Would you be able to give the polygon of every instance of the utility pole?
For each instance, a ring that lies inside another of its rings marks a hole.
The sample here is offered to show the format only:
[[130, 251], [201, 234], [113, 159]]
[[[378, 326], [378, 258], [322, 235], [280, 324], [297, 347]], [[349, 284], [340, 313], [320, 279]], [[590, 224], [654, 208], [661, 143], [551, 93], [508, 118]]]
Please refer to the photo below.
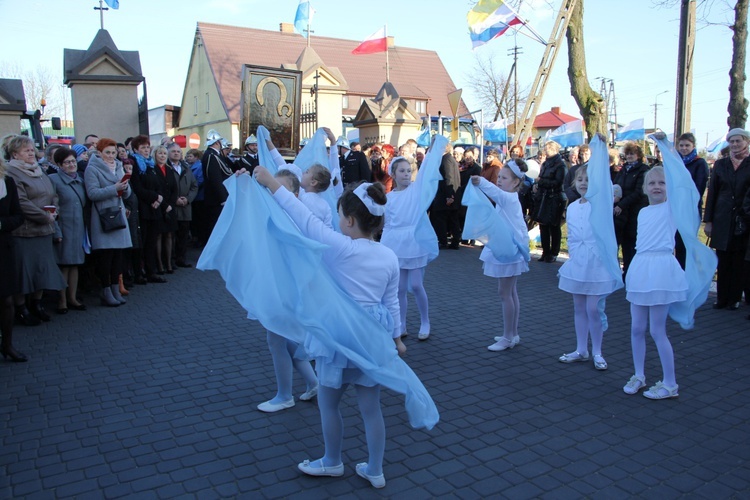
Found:
[[[517, 132], [518, 128], [518, 70], [517, 65], [518, 55], [523, 54], [521, 50], [523, 48], [517, 46], [517, 40], [514, 40], [514, 47], [508, 50], [508, 55], [513, 56], [513, 60], [512, 71], [514, 80], [513, 95], [514, 110], [513, 114], [514, 118], [514, 136]], [[513, 38], [517, 38], [517, 35]]]
[[658, 105], [657, 100], [658, 96], [668, 92], [670, 91], [666, 90], [655, 95], [655, 101], [653, 105], [654, 109], [654, 132], [656, 132], [657, 128], [657, 115]]
[[604, 77], [597, 77], [596, 79], [601, 80], [600, 93], [604, 99], [607, 113], [607, 126], [612, 135], [611, 144], [614, 144], [618, 126], [617, 117], [617, 111], [614, 81], [611, 79]]
[[681, 8], [678, 57], [678, 75], [676, 89], [674, 135], [675, 139], [685, 132], [690, 130], [693, 64], [695, 40], [696, 12], [696, 0], [681, 0]]

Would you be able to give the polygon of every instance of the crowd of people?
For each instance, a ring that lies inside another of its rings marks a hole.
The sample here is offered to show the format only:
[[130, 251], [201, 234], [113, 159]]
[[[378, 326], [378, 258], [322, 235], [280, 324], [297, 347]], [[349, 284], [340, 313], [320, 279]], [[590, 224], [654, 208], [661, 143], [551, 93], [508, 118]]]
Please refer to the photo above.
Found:
[[[362, 146], [323, 129], [330, 144], [328, 164], [286, 165], [268, 138], [260, 144], [276, 165], [261, 165], [258, 137], [249, 135], [240, 154], [232, 154], [231, 145], [213, 129], [206, 135], [205, 150], [184, 150], [169, 139], [153, 148], [147, 135], [118, 141], [87, 135], [84, 145], [48, 147], [41, 158], [28, 136], [14, 135], [3, 138], [0, 165], [0, 354], [18, 363], [29, 359], [13, 347], [13, 323], [30, 327], [52, 319], [42, 303], [44, 290], [57, 291], [57, 314], [87, 310], [79, 292], [79, 280], [97, 291], [103, 307], [125, 305], [132, 285], [163, 284], [177, 268], [193, 266], [186, 258], [189, 245], [205, 246], [228, 200], [227, 179], [248, 173], [267, 189], [304, 235], [327, 244], [323, 260], [334, 281], [391, 335], [394, 356], [405, 354], [407, 293], [414, 294], [420, 317], [419, 341], [431, 337], [428, 296], [423, 283], [426, 268], [441, 250], [485, 244], [480, 257], [485, 275], [497, 279], [503, 322], [502, 333], [488, 349], [503, 352], [520, 344], [518, 278], [529, 269], [529, 230], [538, 224], [542, 250], [539, 262], [554, 263], [560, 253], [563, 225], [567, 220], [569, 258], [559, 271], [559, 288], [573, 295], [577, 349], [558, 358], [563, 364], [593, 360], [596, 370], [608, 369], [602, 351], [605, 297], [624, 285], [631, 305], [634, 375], [622, 389], [631, 395], [646, 387], [644, 364], [646, 326], [657, 344], [664, 377], [643, 394], [652, 400], [677, 397], [673, 355], [665, 327], [669, 305], [687, 300], [690, 245], [696, 235], [679, 235], [676, 219], [693, 214], [675, 214], [663, 166], [647, 164], [641, 146], [628, 142], [620, 153], [598, 138], [565, 154], [556, 142], [546, 142], [535, 157], [524, 159], [521, 146], [513, 146], [506, 155], [491, 147], [481, 159], [477, 148], [454, 148], [441, 136], [426, 150], [411, 139], [399, 147], [381, 143]], [[379, 382], [318, 338], [293, 343], [286, 333], [268, 331], [268, 343], [274, 364], [278, 393], [257, 407], [268, 414], [295, 406], [290, 384], [294, 367], [304, 376], [307, 389], [300, 399], [319, 398], [326, 455], [299, 465], [300, 471], [313, 476], [340, 476], [343, 425], [338, 404], [348, 383], [356, 386], [367, 437], [370, 461], [357, 465], [356, 472], [377, 488], [386, 485], [382, 472], [385, 432], [379, 404]], [[710, 245], [718, 257], [717, 296], [714, 308], [739, 309], [743, 293], [750, 304], [750, 252], [747, 227], [750, 222], [750, 132], [735, 128], [728, 133], [729, 151], [710, 168], [697, 154], [695, 137], [688, 133], [677, 138], [676, 151], [685, 168], [676, 174], [691, 180], [699, 195], [695, 213], [702, 215]], [[316, 362], [315, 368], [294, 356], [303, 350]], [[323, 194], [334, 187], [338, 201], [329, 206]], [[426, 410], [422, 425], [434, 425], [434, 417]], [[589, 168], [594, 154], [604, 171]], [[493, 226], [494, 233], [475, 228]]]

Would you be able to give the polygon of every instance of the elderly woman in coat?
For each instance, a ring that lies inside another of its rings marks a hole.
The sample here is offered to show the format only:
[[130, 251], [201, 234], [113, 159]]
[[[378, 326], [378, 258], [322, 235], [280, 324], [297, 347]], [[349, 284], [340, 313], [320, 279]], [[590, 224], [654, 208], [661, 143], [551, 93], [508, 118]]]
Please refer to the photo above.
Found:
[[20, 204], [15, 182], [12, 178], [6, 175], [7, 168], [4, 159], [0, 156], [0, 331], [2, 335], [0, 342], [0, 352], [4, 359], [10, 358], [11, 362], [25, 362], [29, 359], [22, 353], [15, 350], [12, 340], [14, 317], [14, 302], [13, 298], [20, 290], [20, 277], [15, 266], [13, 237], [12, 232], [23, 224], [24, 216]]
[[[130, 187], [121, 163], [116, 160], [117, 153], [116, 142], [108, 138], [100, 138], [97, 144], [96, 150], [90, 159], [85, 172], [85, 185], [88, 196], [92, 203], [91, 218], [91, 242], [96, 260], [96, 273], [102, 287], [100, 295], [102, 304], [111, 307], [115, 307], [127, 302], [119, 292], [119, 277], [123, 270], [123, 250], [131, 246], [131, 238], [127, 222], [123, 198], [130, 195]], [[119, 228], [106, 230], [102, 219], [109, 213], [114, 213], [113, 217], [118, 223]]]
[[182, 150], [178, 144], [173, 143], [168, 146], [168, 164], [172, 170], [177, 182], [177, 198], [175, 204], [175, 211], [177, 222], [177, 228], [175, 242], [175, 262], [178, 267], [193, 267], [186, 260], [188, 242], [192, 217], [192, 204], [196, 197], [198, 190], [198, 183], [188, 163], [182, 159]]
[[50, 180], [55, 187], [59, 199], [57, 223], [55, 237], [55, 250], [58, 265], [68, 285], [66, 290], [61, 290], [58, 301], [57, 314], [64, 314], [68, 312], [68, 308], [81, 311], [87, 308], [77, 300], [77, 294], [79, 270], [78, 266], [84, 263], [86, 253], [91, 250], [87, 234], [84, 214], [87, 207], [87, 198], [83, 178], [78, 172], [75, 152], [66, 147], [59, 147], [52, 157], [58, 172], [49, 175]]
[[[745, 194], [750, 187], [750, 133], [743, 129], [736, 128], [728, 131], [727, 138], [730, 146], [730, 156], [716, 160], [710, 176], [704, 214], [704, 233], [711, 238], [710, 246], [715, 249], [718, 260], [717, 271], [717, 299], [713, 308], [735, 310], [739, 308], [743, 290], [743, 275], [746, 271], [744, 259], [749, 237], [748, 220], [743, 218], [742, 204]], [[750, 301], [749, 290], [745, 290], [746, 301]]]
[[[43, 290], [63, 290], [67, 285], [57, 266], [53, 246], [53, 235], [55, 231], [55, 224], [57, 196], [53, 185], [36, 161], [36, 150], [33, 142], [29, 137], [18, 135], [8, 141], [5, 152], [9, 158], [7, 175], [14, 179], [17, 189], [21, 208], [25, 218], [24, 223], [13, 232], [14, 252], [14, 267], [20, 275], [20, 293], [15, 296], [15, 314], [17, 322], [30, 327], [51, 319], [41, 304]], [[29, 307], [25, 304], [28, 297]]]

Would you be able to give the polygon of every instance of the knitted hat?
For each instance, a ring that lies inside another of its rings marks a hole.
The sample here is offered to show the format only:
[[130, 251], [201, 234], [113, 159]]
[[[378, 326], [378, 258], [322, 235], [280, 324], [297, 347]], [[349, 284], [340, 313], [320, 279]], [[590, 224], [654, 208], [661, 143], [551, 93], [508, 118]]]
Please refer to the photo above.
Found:
[[84, 145], [80, 144], [76, 144], [72, 146], [73, 151], [76, 153], [76, 156], [80, 156], [82, 153], [87, 152], [87, 148]]
[[732, 137], [737, 135], [742, 136], [747, 140], [750, 140], [750, 132], [741, 128], [736, 128], [732, 129], [727, 133], [726, 138], [728, 140]]

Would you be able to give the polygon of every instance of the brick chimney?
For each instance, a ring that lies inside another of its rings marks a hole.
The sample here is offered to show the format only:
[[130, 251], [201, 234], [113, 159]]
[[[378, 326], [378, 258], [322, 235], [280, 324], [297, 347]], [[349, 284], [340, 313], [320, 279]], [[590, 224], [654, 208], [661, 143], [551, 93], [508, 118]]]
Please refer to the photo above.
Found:
[[294, 33], [294, 24], [290, 23], [286, 23], [282, 22], [281, 24], [280, 22], [280, 32], [283, 33]]
[[560, 108], [558, 105], [557, 107], [553, 107], [552, 106], [551, 111], [553, 114], [560, 115], [561, 113]]

